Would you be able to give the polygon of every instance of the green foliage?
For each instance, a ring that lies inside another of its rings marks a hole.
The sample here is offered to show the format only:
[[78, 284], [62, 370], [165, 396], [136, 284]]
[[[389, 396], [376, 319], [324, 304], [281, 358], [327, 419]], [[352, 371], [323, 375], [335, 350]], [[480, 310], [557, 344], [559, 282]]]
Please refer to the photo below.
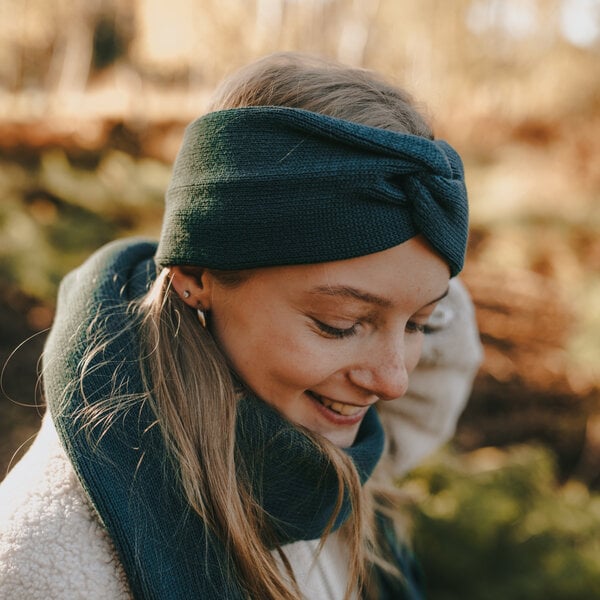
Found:
[[157, 237], [163, 208], [163, 197], [170, 171], [168, 167], [156, 161], [135, 158], [113, 150], [101, 156], [96, 169], [89, 170], [72, 165], [61, 150], [53, 150], [43, 154], [39, 163], [28, 166], [12, 162], [0, 162], [0, 192], [2, 199], [0, 206], [0, 274], [5, 282], [12, 283], [29, 295], [50, 303], [54, 302], [58, 283], [67, 272], [77, 266], [92, 252], [104, 244], [118, 237], [136, 234]]
[[415, 507], [415, 547], [424, 567], [430, 600], [470, 599], [479, 600], [565, 600], [584, 600], [600, 597], [600, 495], [589, 492], [586, 487], [572, 480], [561, 486], [556, 480], [554, 458], [546, 448], [532, 446], [517, 446], [507, 451], [485, 448], [463, 456], [448, 453], [440, 456], [415, 472], [407, 483], [408, 487], [417, 490], [423, 499]]

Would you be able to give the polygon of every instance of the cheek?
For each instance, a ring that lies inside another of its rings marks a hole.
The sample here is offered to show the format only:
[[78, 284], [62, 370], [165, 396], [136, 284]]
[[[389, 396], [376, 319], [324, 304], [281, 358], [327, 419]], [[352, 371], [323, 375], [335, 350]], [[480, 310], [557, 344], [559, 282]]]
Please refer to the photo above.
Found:
[[408, 373], [411, 373], [416, 367], [420, 359], [423, 347], [424, 342], [423, 335], [413, 335], [414, 340], [407, 344], [406, 360], [405, 364]]
[[303, 331], [298, 331], [292, 319], [286, 319], [287, 326], [279, 326], [279, 321], [272, 316], [268, 318], [255, 319], [251, 322], [237, 323], [235, 327], [231, 322], [215, 329], [221, 346], [239, 376], [260, 395], [265, 396], [275, 395], [293, 389], [307, 389], [325, 376], [328, 371], [330, 362], [324, 352], [319, 350], [318, 345]]
[[260, 359], [263, 364], [263, 370], [273, 377], [278, 379], [280, 383], [305, 389], [327, 377], [331, 371], [335, 370], [328, 352], [320, 348], [319, 344], [303, 335], [285, 335], [274, 337], [268, 349], [264, 349]]

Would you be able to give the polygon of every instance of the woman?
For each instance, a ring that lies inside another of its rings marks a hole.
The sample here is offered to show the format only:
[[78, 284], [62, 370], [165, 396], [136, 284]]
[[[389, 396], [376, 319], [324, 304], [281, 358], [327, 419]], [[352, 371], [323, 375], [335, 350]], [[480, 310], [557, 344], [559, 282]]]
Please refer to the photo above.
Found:
[[[432, 132], [410, 98], [372, 74], [293, 54], [273, 55], [233, 75], [217, 92], [209, 113], [188, 126], [169, 187], [160, 243], [126, 239], [102, 249], [62, 283], [55, 322], [44, 353], [44, 386], [50, 413], [32, 449], [4, 482], [0, 520], [0, 591], [3, 598], [382, 598], [421, 597], [418, 578], [398, 524], [389, 473], [403, 471], [448, 437], [470, 387], [479, 352], [468, 299], [452, 279], [462, 268], [467, 238], [467, 201], [460, 158], [448, 144], [433, 140]], [[430, 355], [457, 380], [449, 401], [422, 390], [383, 420], [390, 432], [388, 447], [375, 407], [405, 396], [428, 331], [454, 331], [443, 345], [431, 344]], [[34, 484], [18, 476], [41, 471]], [[385, 468], [384, 453], [397, 464]]]

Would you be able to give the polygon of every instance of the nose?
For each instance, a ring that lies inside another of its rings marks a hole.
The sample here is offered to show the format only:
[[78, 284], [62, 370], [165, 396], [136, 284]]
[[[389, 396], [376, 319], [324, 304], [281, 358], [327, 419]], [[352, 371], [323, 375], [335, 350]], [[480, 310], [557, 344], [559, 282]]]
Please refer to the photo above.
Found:
[[392, 400], [403, 396], [408, 389], [409, 373], [406, 362], [405, 349], [403, 343], [396, 340], [392, 345], [381, 346], [377, 352], [370, 352], [365, 355], [359, 365], [349, 371], [349, 378], [353, 384], [384, 400]]

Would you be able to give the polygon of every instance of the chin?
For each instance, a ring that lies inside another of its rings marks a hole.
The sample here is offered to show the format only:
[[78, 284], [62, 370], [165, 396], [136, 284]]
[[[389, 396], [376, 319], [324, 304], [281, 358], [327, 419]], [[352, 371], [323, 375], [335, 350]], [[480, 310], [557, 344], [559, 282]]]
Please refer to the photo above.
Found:
[[358, 426], [350, 431], [327, 431], [320, 434], [333, 444], [338, 447], [343, 448], [347, 448], [353, 445], [358, 431]]

